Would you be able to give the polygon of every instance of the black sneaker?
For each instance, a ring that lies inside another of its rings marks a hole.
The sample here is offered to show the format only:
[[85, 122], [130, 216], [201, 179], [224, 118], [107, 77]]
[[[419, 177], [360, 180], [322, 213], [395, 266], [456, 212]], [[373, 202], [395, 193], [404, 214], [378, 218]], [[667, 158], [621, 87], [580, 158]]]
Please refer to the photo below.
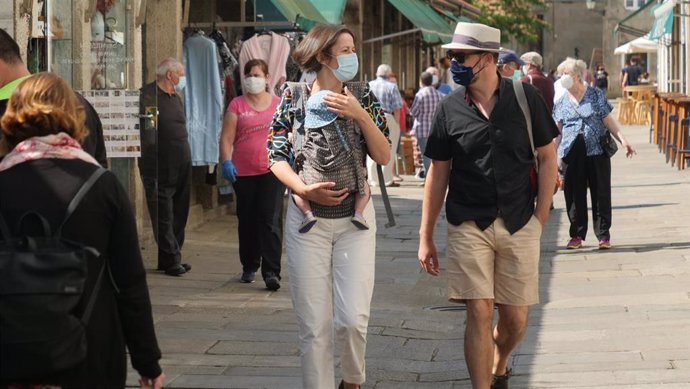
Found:
[[255, 282], [255, 276], [256, 272], [254, 271], [244, 271], [241, 277], [241, 282], [246, 283], [251, 283]]
[[279, 277], [272, 273], [267, 273], [264, 279], [265, 285], [266, 283], [266, 288], [272, 291], [277, 291], [280, 287]]
[[[181, 263], [180, 265], [185, 268], [185, 269], [188, 273], [191, 269], [191, 265], [190, 265], [186, 263]], [[162, 271], [166, 270], [165, 268], [160, 265], [158, 265], [157, 268], [158, 271]]]
[[509, 389], [509, 386], [508, 381], [512, 373], [512, 369], [507, 369], [504, 375], [494, 375], [492, 380], [491, 389]]
[[181, 265], [175, 265], [165, 270], [164, 273], [169, 276], [180, 276], [186, 273], [187, 271], [185, 267]]

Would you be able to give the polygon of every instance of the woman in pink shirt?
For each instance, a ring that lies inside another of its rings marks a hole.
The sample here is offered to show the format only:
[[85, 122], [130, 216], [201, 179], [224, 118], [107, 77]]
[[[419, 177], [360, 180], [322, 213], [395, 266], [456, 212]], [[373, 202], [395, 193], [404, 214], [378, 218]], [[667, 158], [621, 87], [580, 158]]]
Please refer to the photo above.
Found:
[[220, 142], [220, 150], [223, 176], [232, 182], [236, 194], [240, 259], [243, 267], [242, 282], [253, 283], [259, 267], [267, 288], [274, 291], [280, 288], [280, 278], [282, 243], [282, 222], [284, 186], [269, 169], [266, 143], [272, 118], [280, 99], [275, 95], [268, 92], [268, 64], [260, 59], [252, 59], [245, 64], [243, 85], [245, 94], [232, 100], [225, 115]]

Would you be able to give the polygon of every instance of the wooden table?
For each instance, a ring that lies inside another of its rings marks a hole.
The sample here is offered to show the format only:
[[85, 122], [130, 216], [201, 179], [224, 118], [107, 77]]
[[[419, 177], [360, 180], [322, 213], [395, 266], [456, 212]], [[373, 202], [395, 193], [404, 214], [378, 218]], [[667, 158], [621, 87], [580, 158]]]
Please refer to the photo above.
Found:
[[647, 94], [653, 94], [656, 92], [657, 86], [653, 84], [648, 84], [646, 85], [640, 85], [626, 86], [624, 89], [624, 93], [634, 99], [639, 99], [642, 95]]

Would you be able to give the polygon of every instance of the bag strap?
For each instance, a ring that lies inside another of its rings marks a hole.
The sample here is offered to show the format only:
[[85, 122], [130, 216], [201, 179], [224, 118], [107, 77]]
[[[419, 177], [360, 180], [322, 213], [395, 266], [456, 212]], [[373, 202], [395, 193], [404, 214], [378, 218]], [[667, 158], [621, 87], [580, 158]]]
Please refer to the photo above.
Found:
[[107, 261], [103, 261], [98, 277], [91, 292], [89, 299], [80, 319], [85, 326], [88, 322], [93, 311], [97, 298], [106, 267]]
[[87, 180], [80, 188], [75, 195], [67, 207], [66, 214], [62, 222], [56, 231], [55, 236], [60, 237], [64, 225], [85, 196], [94, 184], [100, 177], [101, 175], [105, 173], [106, 169], [100, 167], [95, 170]]
[[535, 168], [538, 172], [538, 167], [537, 152], [534, 145], [532, 124], [530, 112], [526, 96], [522, 82], [518, 80], [513, 80], [513, 84], [517, 100], [526, 121], [530, 144], [532, 152], [535, 165]]
[[0, 233], [2, 233], [2, 238], [8, 246], [14, 247], [14, 240], [11, 233], [9, 228], [1, 212], [0, 213]]
[[[77, 192], [69, 204], [66, 211], [66, 215], [56, 232], [55, 236], [60, 238], [62, 228], [78, 206], [82, 200], [100, 177], [106, 172], [106, 168], [98, 167], [84, 183]], [[89, 299], [80, 319], [85, 326], [89, 321], [95, 305], [107, 264], [107, 261], [104, 260], [102, 264], [96, 281], [90, 295]], [[89, 247], [81, 248], [97, 257], [101, 255], [96, 249]]]

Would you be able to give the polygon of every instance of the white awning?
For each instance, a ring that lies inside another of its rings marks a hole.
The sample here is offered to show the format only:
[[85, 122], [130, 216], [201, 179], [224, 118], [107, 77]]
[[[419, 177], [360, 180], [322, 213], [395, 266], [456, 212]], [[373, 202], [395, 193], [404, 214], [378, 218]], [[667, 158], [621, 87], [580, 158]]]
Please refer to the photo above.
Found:
[[637, 38], [618, 47], [614, 50], [614, 54], [621, 54], [644, 53], [653, 53], [657, 52], [658, 48], [657, 42], [650, 40], [646, 36]]

